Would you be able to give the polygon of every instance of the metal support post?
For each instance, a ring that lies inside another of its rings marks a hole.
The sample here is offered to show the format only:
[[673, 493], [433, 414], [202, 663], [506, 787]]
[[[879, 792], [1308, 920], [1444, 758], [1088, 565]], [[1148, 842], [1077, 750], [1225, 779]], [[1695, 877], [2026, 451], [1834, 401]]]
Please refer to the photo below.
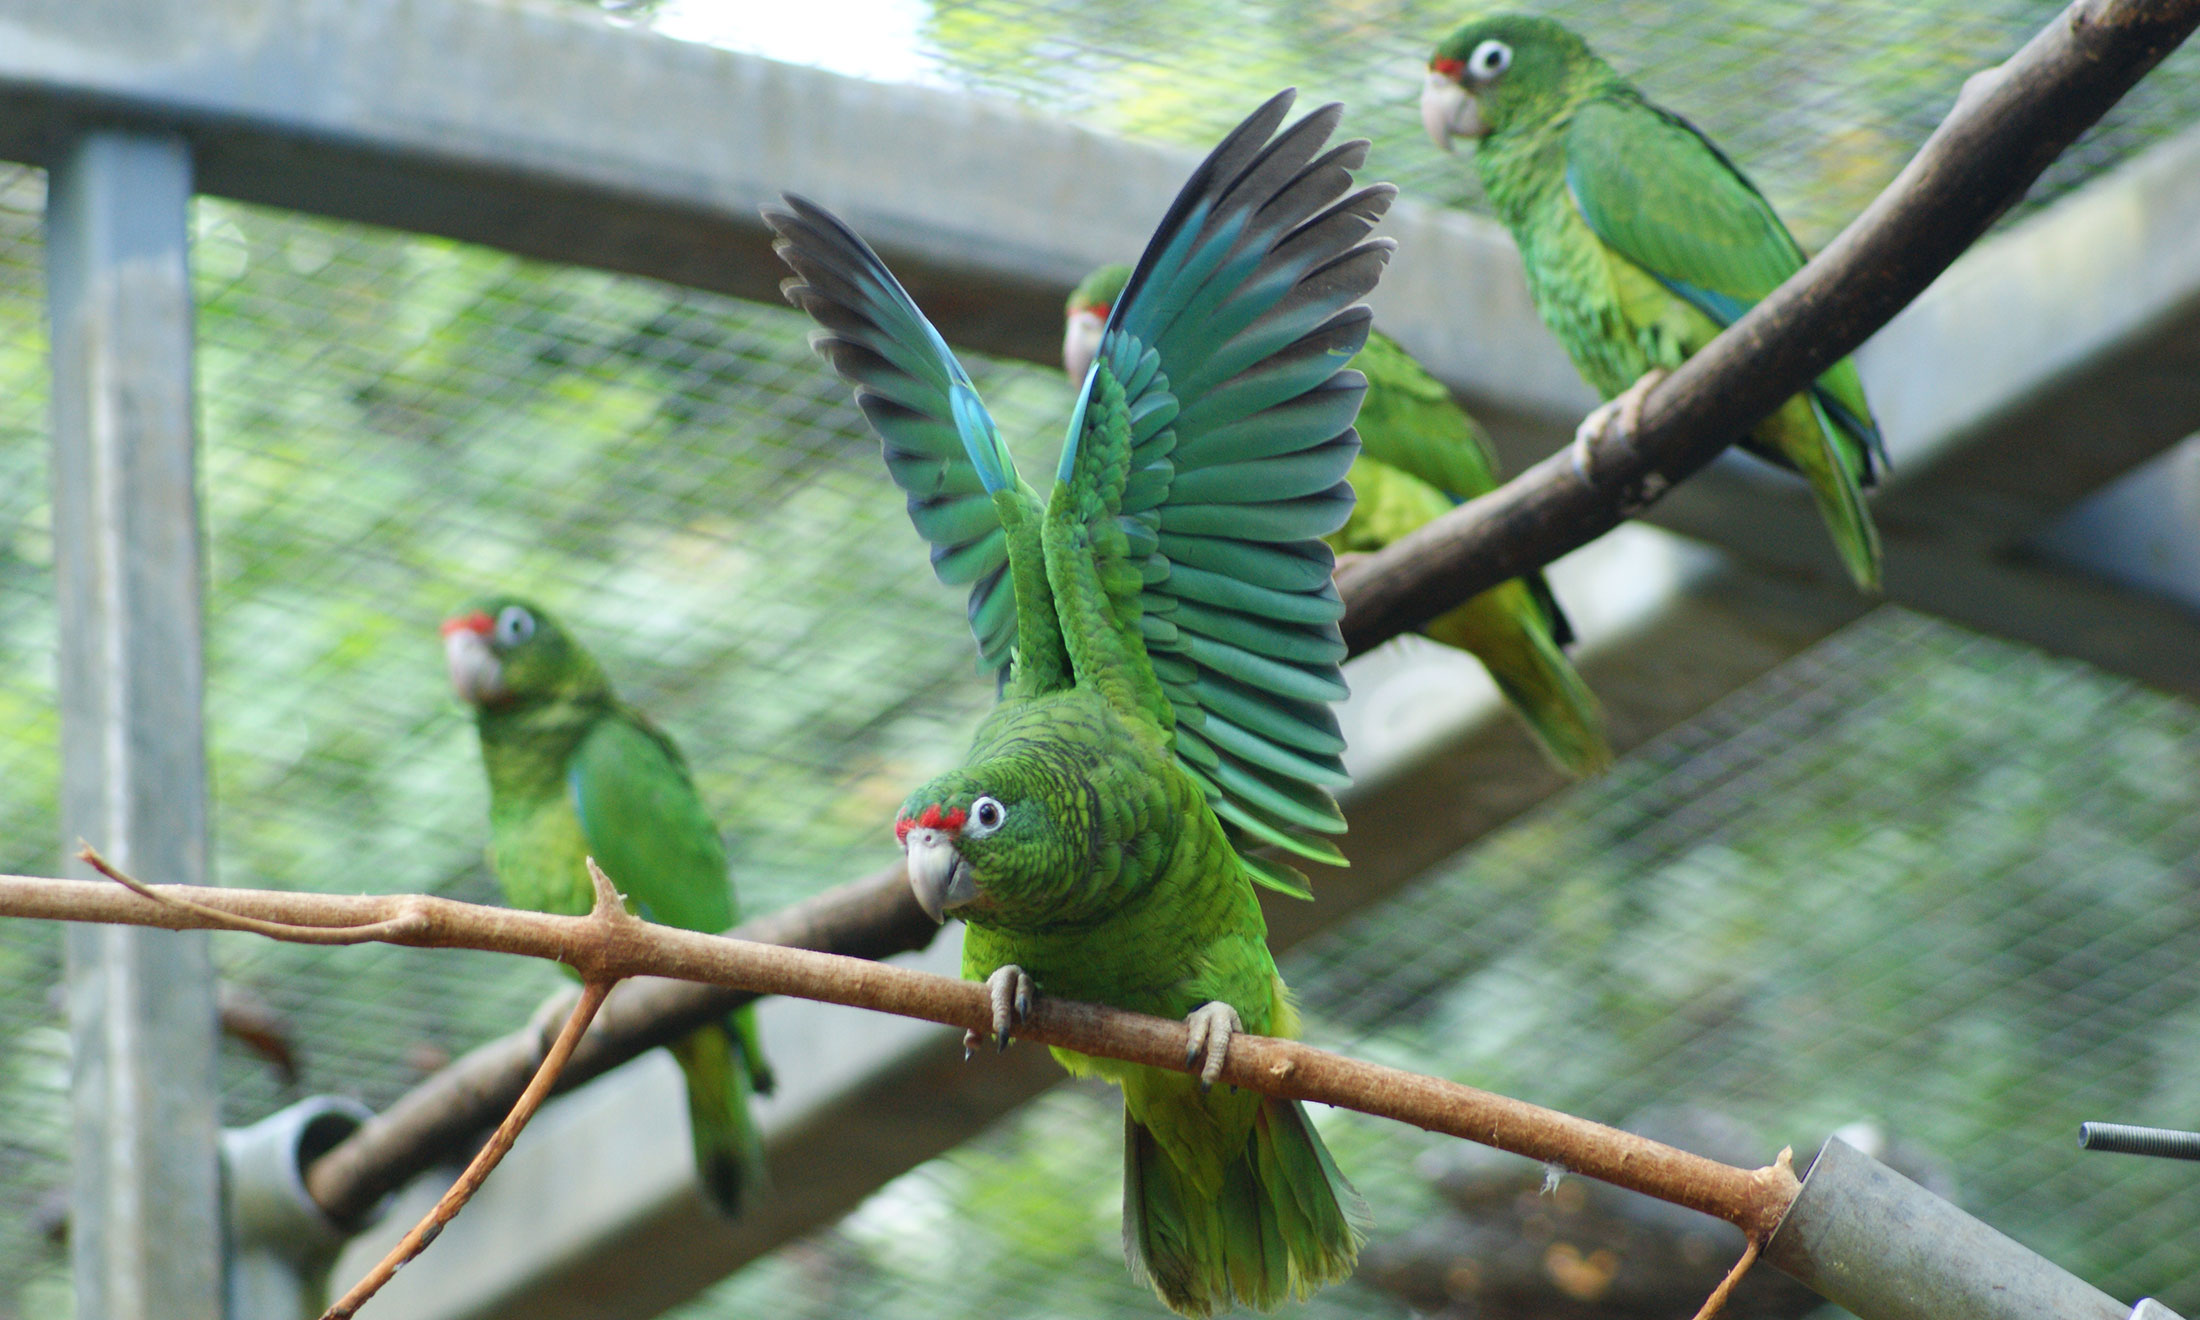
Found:
[[[201, 584], [192, 405], [192, 299], [186, 259], [193, 159], [184, 141], [171, 135], [94, 130], [81, 133], [50, 164], [46, 251], [52, 333], [55, 545], [58, 596], [63, 845], [84, 837], [118, 865], [150, 882], [205, 883], [208, 869], [208, 810], [202, 722]], [[217, 1320], [221, 1313], [214, 996], [207, 936], [84, 924], [67, 932], [74, 1136], [70, 1246], [78, 1320]]]

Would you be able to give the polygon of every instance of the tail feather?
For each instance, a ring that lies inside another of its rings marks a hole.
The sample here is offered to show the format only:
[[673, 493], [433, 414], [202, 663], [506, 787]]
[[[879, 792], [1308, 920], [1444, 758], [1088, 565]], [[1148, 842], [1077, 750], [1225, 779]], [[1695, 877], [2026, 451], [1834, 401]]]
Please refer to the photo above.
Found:
[[753, 1026], [746, 1031], [731, 1020], [701, 1028], [669, 1046], [685, 1075], [695, 1164], [700, 1180], [713, 1203], [728, 1216], [738, 1215], [744, 1198], [762, 1185], [764, 1169], [761, 1142], [748, 1108], [755, 1089], [752, 1056]]
[[1599, 702], [1561, 649], [1524, 585], [1515, 581], [1487, 591], [1430, 623], [1424, 631], [1431, 638], [1474, 654], [1481, 661], [1507, 701], [1529, 727], [1550, 760], [1563, 772], [1581, 778], [1609, 768], [1612, 758]]
[[1335, 1165], [1298, 1102], [1263, 1099], [1241, 1152], [1225, 1164], [1219, 1194], [1202, 1196], [1143, 1124], [1125, 1114], [1124, 1246], [1134, 1275], [1151, 1285], [1173, 1311], [1196, 1319], [1211, 1316], [1236, 1302], [1267, 1311], [1350, 1275], [1370, 1223], [1366, 1206]]
[[1808, 481], [1816, 503], [1842, 561], [1861, 590], [1875, 593], [1881, 589], [1882, 552], [1878, 534], [1864, 503], [1860, 483], [1870, 471], [1870, 450], [1840, 429], [1820, 401], [1813, 395], [1807, 400], [1808, 420], [1800, 416], [1797, 400], [1791, 400], [1773, 420], [1781, 429], [1781, 446]]

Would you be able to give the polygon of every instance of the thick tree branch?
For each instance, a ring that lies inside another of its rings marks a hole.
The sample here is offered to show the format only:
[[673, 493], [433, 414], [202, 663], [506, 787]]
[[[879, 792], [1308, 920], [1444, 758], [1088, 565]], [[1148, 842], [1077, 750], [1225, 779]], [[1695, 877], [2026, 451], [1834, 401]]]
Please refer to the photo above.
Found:
[[2200, 24], [2200, 0], [2077, 0], [2005, 63], [1971, 79], [1954, 109], [1896, 180], [1826, 250], [1648, 395], [1634, 437], [1614, 435], [1593, 447], [1585, 478], [1563, 452], [1338, 574], [1348, 608], [1342, 630], [1355, 654], [1411, 629], [1485, 589], [1544, 565], [1610, 530], [1708, 463], [1735, 438], [1884, 325], [1921, 292], [2030, 187], [2047, 165]]
[[[431, 1076], [313, 1164], [305, 1174], [308, 1192], [336, 1223], [354, 1223], [389, 1193], [458, 1150], [510, 1108], [537, 1069], [548, 1044], [540, 1027], [530, 1026], [483, 1044]], [[739, 925], [730, 935], [755, 942], [875, 959], [926, 947], [939, 931], [914, 901], [900, 864]], [[653, 1048], [670, 1043], [756, 997], [750, 991], [693, 982], [644, 979], [621, 985], [613, 992], [558, 1080], [559, 1091], [579, 1085]]]
[[[234, 928], [238, 916], [281, 939], [296, 925], [310, 942], [334, 931], [375, 928], [384, 942], [419, 947], [470, 948], [552, 959], [576, 968], [590, 983], [640, 975], [669, 976], [763, 994], [791, 995], [987, 1031], [993, 1017], [985, 986], [877, 962], [695, 933], [638, 921], [609, 922], [479, 906], [423, 896], [358, 896], [161, 886], [138, 892], [101, 882], [0, 875], [0, 916], [103, 922], [175, 929]], [[1234, 1038], [1220, 1080], [1264, 1093], [1340, 1106], [1491, 1145], [1717, 1216], [1759, 1239], [1776, 1225], [1798, 1186], [1785, 1158], [1757, 1171], [1739, 1169], [1598, 1124], [1463, 1085], [1351, 1059], [1295, 1042], [1247, 1035]], [[1183, 1023], [1090, 1004], [1042, 999], [1019, 1032], [1025, 1040], [1186, 1072], [1188, 1034]]]

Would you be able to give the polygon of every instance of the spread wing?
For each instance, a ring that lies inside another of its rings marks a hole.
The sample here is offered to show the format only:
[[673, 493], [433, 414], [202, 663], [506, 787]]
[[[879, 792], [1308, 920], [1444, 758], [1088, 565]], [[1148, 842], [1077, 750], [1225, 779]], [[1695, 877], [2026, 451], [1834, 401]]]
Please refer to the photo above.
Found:
[[957, 358], [874, 251], [833, 215], [805, 199], [788, 194], [784, 207], [765, 207], [762, 216], [778, 236], [773, 247], [799, 277], [783, 283], [784, 294], [820, 324], [811, 343], [854, 389], [855, 400], [882, 444], [889, 472], [907, 496], [911, 521], [930, 544], [934, 572], [944, 584], [969, 586], [968, 611], [984, 670], [998, 672], [1008, 665], [1016, 639], [1017, 611], [1010, 571], [1011, 539], [993, 497], [1000, 491], [1028, 505], [1034, 527], [1040, 512], [1036, 495], [1022, 482], [998, 430]]
[[[1332, 703], [1345, 695], [1332, 554], [1320, 538], [1343, 523], [1353, 499], [1344, 477], [1360, 446], [1352, 428], [1366, 382], [1346, 365], [1366, 339], [1370, 314], [1358, 302], [1375, 284], [1392, 244], [1365, 237], [1396, 191], [1386, 184], [1353, 191], [1350, 171], [1365, 159], [1364, 140], [1322, 150], [1342, 111], [1327, 105], [1277, 133], [1293, 96], [1285, 91], [1252, 115], [1193, 174], [1152, 238], [1108, 321], [1064, 449], [1061, 482], [1089, 527], [1095, 570], [1110, 599], [1114, 625], [1143, 639], [1129, 654], [1137, 686], [1158, 699], [1179, 763], [1201, 783], [1215, 812], [1253, 839], [1334, 864], [1343, 859], [1325, 835], [1344, 829], [1330, 790], [1346, 783]], [[1296, 890], [1289, 871], [1260, 877]], [[1075, 628], [1064, 627], [1083, 680]]]

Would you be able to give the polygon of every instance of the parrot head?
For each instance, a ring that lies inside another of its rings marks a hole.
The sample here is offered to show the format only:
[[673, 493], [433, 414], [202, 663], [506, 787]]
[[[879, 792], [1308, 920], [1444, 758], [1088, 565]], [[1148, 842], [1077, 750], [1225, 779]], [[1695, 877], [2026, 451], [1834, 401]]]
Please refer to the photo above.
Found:
[[1086, 276], [1071, 293], [1065, 308], [1065, 331], [1062, 351], [1065, 370], [1073, 387], [1081, 386], [1098, 351], [1100, 341], [1114, 304], [1129, 281], [1133, 268], [1127, 264], [1117, 263], [1100, 267]]
[[451, 683], [459, 699], [480, 708], [502, 707], [551, 696], [586, 696], [608, 691], [608, 684], [596, 662], [548, 615], [530, 602], [501, 595], [474, 602], [447, 618], [441, 626]]
[[1436, 146], [1450, 151], [1454, 136], [1481, 138], [1514, 124], [1547, 120], [1559, 109], [1578, 73], [1602, 66], [1580, 37], [1553, 20], [1524, 14], [1500, 13], [1472, 20], [1455, 30], [1436, 47], [1429, 64], [1420, 103], [1423, 126]]
[[913, 792], [896, 815], [895, 834], [905, 851], [907, 876], [918, 903], [936, 922], [954, 914], [1015, 924], [1019, 916], [1035, 921], [1060, 912], [1084, 848], [1070, 848], [1063, 817], [1049, 793], [1052, 779], [1027, 757], [1008, 753], [941, 776]]

